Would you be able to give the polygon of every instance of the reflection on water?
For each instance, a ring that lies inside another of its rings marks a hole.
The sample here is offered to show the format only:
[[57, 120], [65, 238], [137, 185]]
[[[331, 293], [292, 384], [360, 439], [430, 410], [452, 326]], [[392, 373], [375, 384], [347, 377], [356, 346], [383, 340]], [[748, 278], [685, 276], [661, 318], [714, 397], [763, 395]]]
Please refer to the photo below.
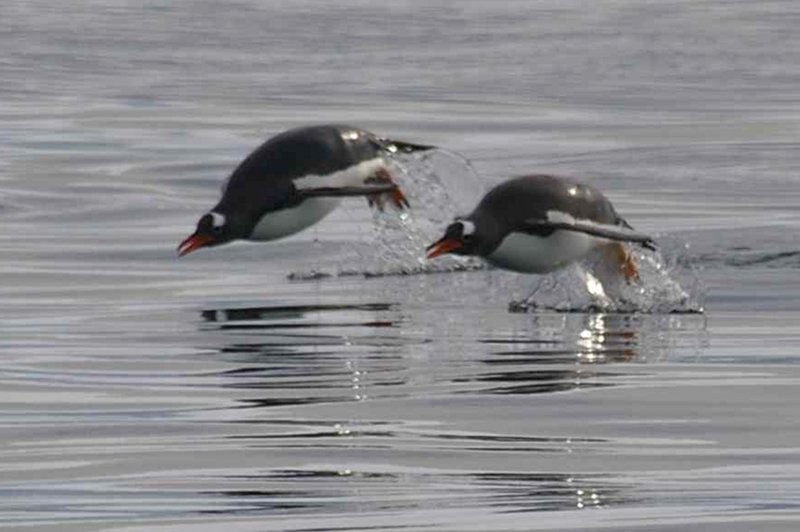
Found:
[[[512, 314], [497, 310], [494, 300], [480, 306], [465, 305], [455, 317], [449, 307], [417, 301], [421, 291], [437, 301], [484, 275], [485, 271], [430, 280], [398, 279], [395, 286], [365, 285], [356, 300], [329, 295], [302, 304], [196, 305], [182, 335], [195, 346], [168, 351], [169, 336], [161, 336], [165, 314], [150, 314], [147, 309], [71, 321], [70, 335], [56, 334], [62, 352], [70, 353], [66, 368], [51, 368], [45, 342], [8, 361], [1, 374], [4, 390], [19, 403], [18, 388], [48, 389], [52, 403], [35, 416], [25, 410], [3, 412], [1, 426], [14, 427], [14, 444], [1, 452], [7, 463], [23, 461], [0, 480], [0, 510], [24, 522], [33, 517], [68, 523], [83, 519], [170, 518], [192, 515], [302, 520], [306, 529], [308, 519], [346, 519], [354, 512], [441, 512], [481, 508], [500, 513], [628, 507], [652, 496], [643, 489], [653, 480], [604, 472], [587, 466], [587, 457], [608, 456], [610, 472], [639, 457], [669, 456], [682, 446], [704, 449], [706, 442], [680, 437], [680, 432], [650, 435], [662, 422], [638, 431], [592, 424], [614, 418], [601, 413], [621, 406], [595, 395], [633, 386], [643, 387], [656, 371], [646, 362], [694, 360], [705, 346], [705, 317], [591, 314]], [[104, 349], [87, 350], [82, 331], [99, 325], [118, 332]], [[88, 406], [96, 393], [104, 394], [103, 407]], [[20, 496], [40, 502], [34, 506], [20, 502]], [[146, 464], [147, 475], [136, 473]]]
[[[232, 338], [217, 348], [220, 358], [247, 365], [221, 374], [227, 387], [268, 391], [270, 395], [243, 400], [249, 406], [265, 407], [342, 401], [409, 397], [420, 392], [411, 382], [422, 373], [427, 386], [461, 394], [539, 394], [619, 385], [627, 380], [624, 372], [592, 369], [598, 365], [659, 359], [675, 348], [677, 342], [688, 339], [699, 352], [705, 340], [705, 317], [701, 315], [565, 314], [545, 314], [523, 315], [525, 331], [512, 336], [483, 336], [467, 349], [456, 349], [454, 353], [436, 351], [421, 365], [419, 349], [439, 343], [438, 330], [433, 328], [430, 336], [409, 336], [404, 333], [403, 303], [359, 303], [219, 308], [201, 311], [200, 331], [225, 333]], [[467, 362], [470, 369], [458, 372]]]
[[211, 322], [236, 322], [252, 320], [266, 320], [286, 318], [300, 318], [310, 312], [359, 310], [370, 311], [386, 311], [392, 309], [395, 305], [388, 303], [376, 303], [374, 304], [360, 304], [338, 305], [331, 304], [323, 305], [305, 305], [262, 307], [231, 308], [216, 310], [205, 310], [200, 314], [204, 320]]
[[[228, 497], [235, 501], [236, 507], [217, 510], [213, 509], [201, 513], [227, 513], [265, 515], [271, 516], [277, 512], [323, 512], [390, 511], [473, 508], [483, 504], [499, 512], [530, 512], [600, 508], [611, 505], [631, 504], [635, 498], [634, 486], [599, 475], [578, 476], [552, 473], [483, 472], [450, 474], [431, 471], [403, 472], [340, 470], [279, 469], [267, 472], [225, 477], [221, 482], [238, 486], [224, 491], [203, 493], [199, 495]], [[487, 492], [492, 494], [487, 501], [483, 494]]]
[[[201, 316], [205, 321], [216, 323], [219, 329], [229, 330], [264, 329], [283, 329], [312, 328], [319, 327], [319, 324], [309, 323], [294, 323], [282, 322], [278, 320], [301, 319], [309, 312], [324, 312], [353, 310], [376, 311], [384, 311], [391, 310], [394, 305], [386, 303], [369, 305], [316, 305], [300, 306], [239, 308], [216, 310], [205, 310], [201, 312]], [[393, 327], [398, 325], [389, 320], [375, 320], [355, 323], [338, 323], [337, 327]]]

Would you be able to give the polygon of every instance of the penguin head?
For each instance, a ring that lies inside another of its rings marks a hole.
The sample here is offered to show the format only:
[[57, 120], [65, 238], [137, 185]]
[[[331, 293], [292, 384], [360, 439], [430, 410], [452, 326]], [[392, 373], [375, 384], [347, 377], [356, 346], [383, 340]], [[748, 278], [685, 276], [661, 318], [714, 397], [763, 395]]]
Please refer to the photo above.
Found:
[[227, 216], [221, 213], [215, 211], [211, 211], [202, 216], [198, 222], [195, 232], [183, 241], [178, 247], [178, 255], [181, 257], [198, 249], [205, 247], [215, 246], [229, 242], [240, 237], [236, 229], [235, 224], [232, 224]]

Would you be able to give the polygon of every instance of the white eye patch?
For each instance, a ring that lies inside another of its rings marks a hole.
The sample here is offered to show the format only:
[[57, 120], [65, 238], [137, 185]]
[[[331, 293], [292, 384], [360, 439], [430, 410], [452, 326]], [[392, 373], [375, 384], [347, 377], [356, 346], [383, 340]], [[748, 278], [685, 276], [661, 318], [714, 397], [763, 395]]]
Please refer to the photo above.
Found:
[[462, 226], [462, 236], [468, 236], [473, 235], [475, 231], [475, 226], [473, 222], [466, 220], [461, 220], [460, 223]]
[[222, 214], [213, 211], [208, 214], [212, 217], [212, 226], [216, 228], [224, 226], [226, 221], [226, 217]]

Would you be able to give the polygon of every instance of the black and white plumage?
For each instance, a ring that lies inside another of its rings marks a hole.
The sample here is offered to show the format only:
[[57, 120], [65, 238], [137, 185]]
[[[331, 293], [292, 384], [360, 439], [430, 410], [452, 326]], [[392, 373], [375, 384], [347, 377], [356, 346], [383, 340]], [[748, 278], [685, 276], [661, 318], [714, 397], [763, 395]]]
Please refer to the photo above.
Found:
[[274, 240], [300, 231], [318, 222], [337, 207], [343, 196], [366, 196], [371, 204], [382, 208], [386, 200], [401, 209], [408, 206], [406, 198], [394, 182], [384, 155], [429, 150], [435, 147], [387, 139], [355, 127], [343, 125], [318, 125], [288, 130], [269, 139], [240, 163], [224, 185], [221, 199], [211, 210], [200, 218], [195, 232], [178, 246], [178, 255], [182, 256], [200, 248], [222, 244], [237, 239], [260, 241]]
[[623, 242], [634, 242], [652, 249], [654, 245], [651, 237], [635, 231], [616, 211], [608, 199], [595, 188], [568, 179], [546, 175], [528, 175], [507, 180], [489, 191], [470, 214], [453, 222], [447, 229], [444, 236], [428, 248], [428, 259], [447, 253], [479, 256], [497, 267], [524, 273], [548, 273], [583, 258], [593, 250], [602, 246], [610, 246], [619, 262], [621, 271], [628, 280], [637, 277], [636, 269], [628, 253], [619, 244]]

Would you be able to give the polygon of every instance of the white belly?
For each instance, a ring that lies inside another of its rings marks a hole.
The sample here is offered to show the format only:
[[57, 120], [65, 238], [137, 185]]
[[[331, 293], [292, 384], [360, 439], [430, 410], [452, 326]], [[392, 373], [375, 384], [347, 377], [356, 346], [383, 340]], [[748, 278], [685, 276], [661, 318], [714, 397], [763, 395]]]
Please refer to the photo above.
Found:
[[[263, 216], [247, 240], [262, 241], [275, 240], [298, 232], [320, 221], [337, 207], [341, 200], [337, 198], [316, 197], [304, 200], [301, 204], [296, 207], [273, 212]], [[381, 157], [376, 157], [332, 174], [320, 176], [316, 175], [310, 175], [296, 179], [294, 183], [298, 190], [319, 187], [359, 186], [381, 169], [385, 168], [385, 160]]]
[[547, 237], [542, 237], [520, 233], [511, 233], [505, 238], [497, 249], [486, 258], [489, 263], [501, 268], [524, 273], [548, 273], [560, 268], [587, 255], [592, 250], [606, 241], [580, 232], [557, 230]]
[[266, 241], [278, 239], [298, 232], [320, 221], [337, 207], [341, 201], [337, 198], [311, 198], [304, 201], [294, 208], [285, 209], [266, 214], [261, 219], [255, 227], [248, 240], [259, 241]]

